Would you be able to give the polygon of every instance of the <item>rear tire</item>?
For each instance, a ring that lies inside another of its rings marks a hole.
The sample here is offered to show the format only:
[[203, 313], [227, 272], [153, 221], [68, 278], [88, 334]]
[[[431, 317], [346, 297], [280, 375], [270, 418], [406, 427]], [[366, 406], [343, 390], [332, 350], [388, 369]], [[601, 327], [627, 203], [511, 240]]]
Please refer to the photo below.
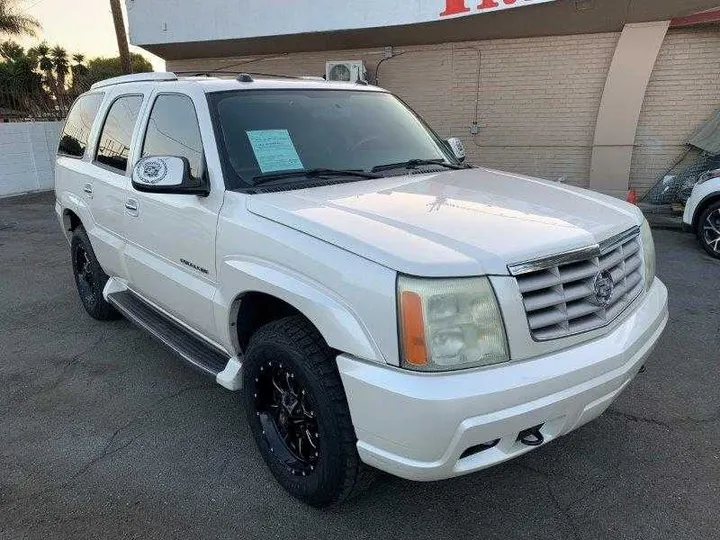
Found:
[[710, 256], [715, 258], [720, 259], [720, 201], [717, 201], [704, 210], [698, 220], [697, 227], [697, 236], [700, 244]]
[[81, 224], [73, 230], [71, 241], [71, 253], [73, 272], [80, 300], [88, 314], [95, 319], [103, 321], [119, 319], [121, 315], [103, 298], [103, 290], [109, 278], [102, 269], [95, 255], [86, 232]]
[[356, 439], [345, 394], [335, 361], [335, 356], [316, 329], [302, 316], [293, 316], [272, 322], [261, 328], [252, 336], [243, 363], [243, 384], [246, 410], [251, 429], [260, 453], [276, 479], [291, 495], [312, 506], [325, 507], [340, 503], [362, 490], [371, 480], [372, 474], [360, 460], [356, 447]]

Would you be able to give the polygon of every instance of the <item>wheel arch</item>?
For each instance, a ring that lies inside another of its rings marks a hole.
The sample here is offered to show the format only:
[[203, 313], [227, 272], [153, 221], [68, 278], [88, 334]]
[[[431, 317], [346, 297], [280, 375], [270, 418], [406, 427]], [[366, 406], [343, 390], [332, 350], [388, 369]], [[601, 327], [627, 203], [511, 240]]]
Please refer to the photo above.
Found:
[[693, 215], [692, 227], [693, 231], [697, 232], [698, 224], [700, 218], [705, 211], [708, 207], [715, 203], [720, 202], [720, 192], [715, 192], [707, 195], [703, 198], [697, 206]]
[[296, 307], [277, 297], [260, 291], [251, 290], [242, 293], [235, 298], [232, 304], [230, 312], [231, 324], [235, 322], [235, 331], [232, 336], [237, 340], [234, 344], [238, 350], [245, 350], [253, 334], [261, 327], [276, 320], [295, 315], [299, 315], [310, 321]]
[[78, 226], [82, 225], [82, 221], [78, 215], [72, 210], [68, 208], [65, 208], [62, 214], [63, 226], [66, 233], [72, 233]]
[[292, 315], [301, 315], [313, 325], [332, 349], [372, 361], [385, 363], [384, 357], [362, 322], [352, 309], [333, 293], [324, 289], [320, 284], [312, 283], [287, 270], [255, 261], [236, 260], [226, 261], [220, 275], [220, 282], [226, 287], [238, 292], [222, 296], [229, 299], [224, 316], [228, 322], [229, 337], [234, 349], [240, 353], [244, 351], [251, 336], [258, 328], [269, 322]]

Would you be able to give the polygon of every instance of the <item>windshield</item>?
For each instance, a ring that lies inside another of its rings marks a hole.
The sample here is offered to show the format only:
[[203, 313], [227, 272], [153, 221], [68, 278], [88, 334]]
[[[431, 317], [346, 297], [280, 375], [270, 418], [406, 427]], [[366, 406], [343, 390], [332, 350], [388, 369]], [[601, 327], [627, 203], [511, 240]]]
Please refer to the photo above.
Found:
[[[370, 172], [374, 167], [416, 160], [437, 160], [444, 163], [458, 164], [445, 145], [414, 113], [397, 98], [388, 93], [346, 90], [266, 90], [224, 92], [209, 95], [229, 189], [248, 188], [260, 183], [257, 178], [281, 172], [321, 169], [363, 171]], [[291, 187], [317, 181], [299, 175], [282, 181]], [[335, 181], [363, 181], [360, 176], [343, 176]]]

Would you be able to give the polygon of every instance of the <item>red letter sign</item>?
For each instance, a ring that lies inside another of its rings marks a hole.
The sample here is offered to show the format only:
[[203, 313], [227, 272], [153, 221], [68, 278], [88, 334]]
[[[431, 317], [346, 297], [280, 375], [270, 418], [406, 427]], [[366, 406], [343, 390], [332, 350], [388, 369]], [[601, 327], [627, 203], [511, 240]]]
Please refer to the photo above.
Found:
[[482, 2], [477, 6], [478, 10], [481, 10], [495, 8], [499, 7], [499, 4], [494, 0], [482, 0]]
[[439, 16], [444, 16], [455, 15], [461, 13], [465, 13], [471, 10], [465, 6], [465, 0], [446, 0], [446, 9]]

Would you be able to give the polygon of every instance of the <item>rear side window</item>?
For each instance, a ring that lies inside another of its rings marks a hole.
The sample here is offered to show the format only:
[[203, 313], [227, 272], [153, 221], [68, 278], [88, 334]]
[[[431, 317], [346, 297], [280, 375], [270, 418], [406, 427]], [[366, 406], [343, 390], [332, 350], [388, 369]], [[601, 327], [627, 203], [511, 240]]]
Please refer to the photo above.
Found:
[[203, 148], [200, 131], [195, 108], [192, 101], [188, 96], [177, 94], [163, 94], [158, 96], [152, 109], [143, 146], [142, 157], [151, 156], [174, 156], [187, 158], [190, 164], [190, 170], [193, 178], [199, 178], [203, 172]]
[[127, 171], [129, 153], [133, 134], [138, 118], [143, 99], [143, 95], [128, 95], [116, 99], [111, 106], [107, 115], [101, 134], [96, 157], [97, 162], [123, 173]]
[[88, 143], [91, 130], [104, 96], [102, 93], [96, 93], [83, 96], [78, 99], [73, 106], [68, 116], [61, 136], [58, 150], [58, 154], [71, 157], [80, 158], [84, 156]]

